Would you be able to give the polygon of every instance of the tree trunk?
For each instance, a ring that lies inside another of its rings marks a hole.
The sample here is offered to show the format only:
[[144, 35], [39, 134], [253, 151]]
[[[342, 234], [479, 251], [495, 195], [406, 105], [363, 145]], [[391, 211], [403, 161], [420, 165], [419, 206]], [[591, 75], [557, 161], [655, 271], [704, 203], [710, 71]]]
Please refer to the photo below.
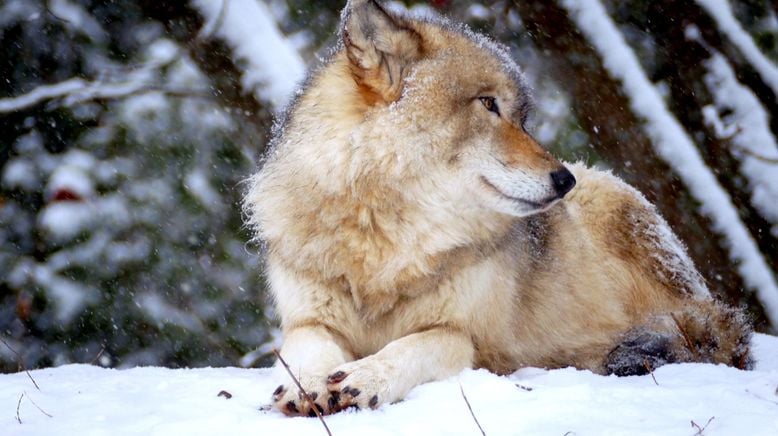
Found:
[[674, 230], [687, 245], [691, 257], [707, 281], [712, 292], [731, 303], [738, 304], [746, 298], [761, 328], [767, 327], [763, 310], [752, 293], [743, 293], [744, 285], [722, 243], [724, 238], [713, 230], [710, 220], [699, 213], [699, 205], [667, 163], [658, 157], [640, 121], [630, 109], [630, 102], [621, 89], [621, 84], [610, 77], [599, 55], [568, 17], [566, 12], [553, 2], [517, 0], [514, 4], [539, 51], [550, 65], [547, 69], [559, 83], [566, 84], [572, 97], [573, 110], [584, 131], [588, 133], [592, 147], [623, 179], [643, 192], [650, 201], [655, 204]]
[[[702, 79], [708, 72], [705, 65], [712, 55], [705, 46], [707, 40], [703, 43], [685, 38], [685, 27], [692, 23], [707, 30], [702, 37], [717, 39], [712, 35], [715, 25], [696, 3], [686, 0], [658, 0], [650, 3], [647, 23], [660, 53], [663, 53], [663, 60], [655, 79], [665, 81], [670, 85], [671, 97], [668, 102], [671, 110], [699, 145], [699, 149], [708, 167], [713, 168], [718, 181], [728, 193], [742, 220], [770, 265], [778, 265], [778, 239], [771, 234], [772, 224], [759, 213], [752, 203], [748, 180], [740, 173], [739, 162], [731, 153], [732, 145], [731, 140], [718, 138], [713, 128], [705, 124], [702, 108], [715, 102]], [[683, 17], [682, 23], [672, 19], [671, 12], [677, 17]], [[766, 108], [768, 114], [773, 114]]]

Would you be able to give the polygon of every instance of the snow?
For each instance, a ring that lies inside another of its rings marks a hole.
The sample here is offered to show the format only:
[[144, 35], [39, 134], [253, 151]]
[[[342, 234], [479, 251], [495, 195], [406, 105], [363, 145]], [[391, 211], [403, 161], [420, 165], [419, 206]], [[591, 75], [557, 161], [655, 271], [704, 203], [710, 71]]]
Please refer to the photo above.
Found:
[[0, 4], [0, 38], [2, 35], [9, 23], [12, 23], [21, 19], [32, 20], [40, 16], [38, 7], [27, 0], [10, 0]]
[[46, 187], [46, 198], [50, 199], [59, 191], [64, 190], [68, 190], [76, 194], [81, 198], [90, 198], [94, 193], [94, 187], [92, 181], [89, 177], [85, 168], [74, 165], [62, 165], [53, 172], [50, 177]]
[[469, 6], [466, 13], [466, 16], [472, 19], [482, 20], [484, 21], [490, 18], [492, 14], [490, 9], [481, 4], [476, 3]]
[[[714, 98], [716, 107], [707, 107], [703, 109], [706, 120], [714, 126], [718, 137], [724, 138], [730, 137], [740, 150], [734, 149], [735, 154], [741, 160], [741, 172], [747, 177], [752, 194], [751, 201], [763, 216], [774, 223], [778, 223], [778, 168], [775, 163], [768, 162], [758, 156], [773, 160], [778, 160], [778, 145], [769, 128], [769, 116], [751, 90], [739, 83], [733, 70], [721, 54], [716, 53], [706, 62], [709, 72], [704, 79]], [[773, 226], [773, 233], [778, 234], [778, 224]], [[720, 113], [731, 112], [722, 118]]]
[[754, 290], [772, 325], [778, 325], [778, 284], [758, 247], [739, 217], [737, 211], [727, 193], [719, 184], [711, 169], [707, 167], [694, 143], [678, 121], [667, 108], [659, 92], [647, 78], [634, 53], [627, 44], [599, 0], [563, 0], [562, 4], [589, 41], [602, 57], [604, 66], [613, 77], [621, 82], [633, 111], [645, 120], [644, 128], [651, 139], [657, 154], [673, 168], [695, 198], [701, 202], [701, 212], [711, 218], [714, 229], [725, 237], [732, 260], [738, 263], [738, 270], [746, 285]]
[[95, 209], [93, 205], [80, 202], [56, 202], [49, 204], [40, 212], [38, 220], [40, 228], [56, 242], [64, 242], [70, 240], [84, 231], [92, 225], [95, 221]]
[[158, 323], [159, 325], [168, 324], [179, 326], [193, 332], [200, 333], [204, 331], [203, 325], [195, 315], [186, 312], [169, 304], [160, 296], [154, 293], [149, 292], [141, 295], [136, 299], [136, 303], [143, 309], [142, 313], [152, 321]]
[[711, 15], [722, 33], [726, 35], [733, 44], [740, 50], [743, 55], [759, 74], [764, 82], [778, 95], [778, 67], [767, 58], [764, 54], [756, 45], [751, 37], [743, 28], [734, 16], [731, 6], [728, 0], [697, 0], [697, 3]]
[[[755, 335], [754, 353], [759, 361], [754, 371], [743, 371], [721, 365], [701, 364], [677, 364], [660, 367], [652, 375], [629, 377], [601, 376], [571, 368], [552, 370], [525, 368], [503, 378], [483, 370], [467, 370], [447, 380], [424, 384], [412, 390], [404, 401], [372, 410], [343, 412], [325, 418], [334, 435], [375, 435], [420, 434], [475, 435], [479, 433], [460, 391], [460, 385], [486, 434], [491, 436], [521, 434], [544, 435], [695, 435], [691, 422], [706, 428], [704, 435], [778, 435], [778, 337]], [[299, 435], [326, 434], [317, 418], [288, 418], [275, 411], [261, 410], [277, 385], [268, 369], [217, 368], [183, 369], [145, 367], [117, 370], [81, 364], [30, 371], [30, 375], [40, 387], [38, 391], [24, 372], [0, 375], [0, 427], [5, 435], [51, 435], [55, 428], [58, 435], [188, 434], [193, 435], [237, 434]], [[225, 390], [232, 398], [217, 395]]]
[[43, 288], [47, 294], [49, 300], [54, 302], [56, 306], [56, 319], [58, 323], [68, 324], [76, 315], [82, 311], [85, 305], [95, 302], [98, 291], [87, 287], [82, 284], [56, 275], [47, 266], [39, 265], [33, 269], [33, 276], [35, 283]]
[[196, 169], [186, 174], [184, 182], [184, 186], [189, 193], [203, 206], [211, 208], [219, 208], [223, 207], [220, 195], [213, 187], [208, 179], [207, 174], [201, 169]]
[[185, 88], [165, 89], [157, 85], [159, 81], [158, 70], [162, 67], [173, 63], [181, 58], [179, 47], [172, 41], [162, 38], [148, 45], [144, 53], [144, 61], [138, 68], [128, 71], [120, 77], [110, 77], [109, 73], [93, 81], [89, 81], [79, 78], [71, 78], [55, 84], [40, 85], [28, 92], [14, 97], [0, 98], [0, 114], [20, 111], [49, 100], [54, 100], [66, 107], [72, 107], [82, 103], [98, 99], [113, 99], [124, 98], [136, 94], [159, 89], [166, 91], [197, 94], [198, 90]]
[[277, 110], [286, 104], [305, 75], [305, 64], [294, 46], [278, 29], [269, 8], [263, 2], [254, 0], [225, 0], [221, 1], [205, 0], [191, 0], [192, 5], [197, 8], [207, 21], [201, 34], [209, 34], [214, 32], [231, 47], [243, 70], [242, 85], [245, 91], [252, 92], [261, 100], [270, 102]]
[[107, 35], [104, 29], [100, 25], [83, 7], [68, 0], [49, 0], [48, 5], [49, 11], [55, 16], [67, 25], [67, 27], [83, 34], [98, 43], [105, 43], [107, 40]]
[[34, 162], [28, 158], [17, 158], [8, 161], [6, 165], [4, 173], [2, 175], [2, 184], [6, 187], [11, 189], [15, 188], [19, 188], [30, 191], [36, 188], [38, 184], [38, 179], [36, 175], [36, 170]]

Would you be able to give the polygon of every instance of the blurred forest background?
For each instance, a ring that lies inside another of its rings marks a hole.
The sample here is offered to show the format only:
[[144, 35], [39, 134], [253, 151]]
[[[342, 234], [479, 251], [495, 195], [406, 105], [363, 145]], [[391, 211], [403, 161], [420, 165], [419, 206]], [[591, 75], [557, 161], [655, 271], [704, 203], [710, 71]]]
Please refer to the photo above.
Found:
[[[308, 68], [319, 64], [335, 42], [342, 1], [263, 0], [0, 0], [0, 340], [0, 372], [77, 362], [114, 367], [143, 366], [267, 365], [267, 354], [277, 335], [262, 281], [258, 250], [242, 222], [240, 203], [244, 179], [255, 170], [272, 129], [273, 115], [281, 110]], [[510, 47], [535, 91], [537, 104], [531, 134], [559, 156], [612, 169], [653, 201], [685, 243], [713, 292], [722, 299], [748, 308], [759, 330], [775, 333], [778, 325], [778, 145], [778, 3], [774, 0], [526, 0], [481, 2], [434, 0], [389, 4], [422, 15], [442, 14], [495, 37]], [[593, 26], [586, 13], [604, 8], [608, 26]], [[686, 150], [703, 165], [690, 165]], [[645, 107], [653, 95], [663, 104]], [[629, 60], [639, 62], [637, 70], [629, 70]]]

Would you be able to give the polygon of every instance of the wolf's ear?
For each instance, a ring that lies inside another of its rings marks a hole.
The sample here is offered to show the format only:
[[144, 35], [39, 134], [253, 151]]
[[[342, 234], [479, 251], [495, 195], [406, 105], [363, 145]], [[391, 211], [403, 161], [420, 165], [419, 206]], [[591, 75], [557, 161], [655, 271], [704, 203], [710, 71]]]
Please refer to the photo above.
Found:
[[387, 102], [396, 101], [401, 96], [404, 77], [407, 73], [409, 64], [419, 58], [421, 51], [421, 38], [419, 34], [404, 24], [402, 20], [392, 15], [374, 0], [351, 0], [346, 6], [343, 17], [342, 37], [353, 75], [357, 83], [372, 95], [372, 99]]

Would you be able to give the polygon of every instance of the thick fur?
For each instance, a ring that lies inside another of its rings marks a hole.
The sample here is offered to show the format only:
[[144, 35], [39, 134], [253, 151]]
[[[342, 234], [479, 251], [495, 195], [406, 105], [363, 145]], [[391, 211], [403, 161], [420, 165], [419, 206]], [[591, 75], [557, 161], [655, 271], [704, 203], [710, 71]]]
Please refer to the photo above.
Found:
[[417, 384], [450, 376], [470, 367], [482, 367], [503, 375], [525, 366], [586, 368], [598, 373], [641, 374], [667, 362], [695, 361], [723, 363], [747, 369], [750, 329], [742, 313], [712, 300], [703, 281], [669, 227], [642, 195], [613, 176], [577, 164], [569, 166], [578, 184], [568, 193], [550, 174], [567, 174], [564, 166], [537, 145], [522, 126], [530, 101], [520, 72], [504, 48], [464, 28], [391, 14], [374, 1], [355, 1], [346, 6], [341, 31], [342, 43], [330, 59], [311, 79], [291, 109], [260, 172], [252, 180], [245, 204], [250, 220], [267, 249], [267, 274], [285, 338], [281, 353], [315, 402], [309, 405], [280, 368], [281, 385], [273, 395], [275, 407], [287, 414], [312, 414], [314, 406], [329, 414], [349, 406], [374, 407], [399, 400]]

